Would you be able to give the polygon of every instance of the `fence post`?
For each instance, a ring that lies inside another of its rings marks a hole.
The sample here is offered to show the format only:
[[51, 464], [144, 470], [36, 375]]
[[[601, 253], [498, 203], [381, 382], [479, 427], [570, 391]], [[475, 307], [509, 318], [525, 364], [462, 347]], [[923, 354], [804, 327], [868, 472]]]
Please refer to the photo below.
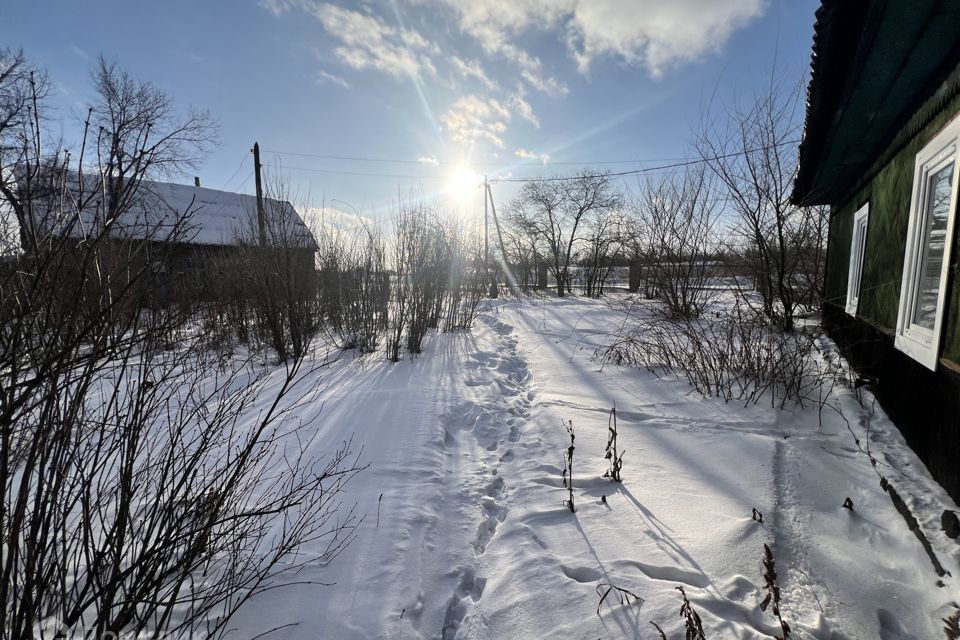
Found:
[[537, 290], [545, 290], [547, 287], [547, 264], [544, 262], [538, 262], [536, 268], [537, 270], [536, 287]]
[[641, 267], [638, 259], [630, 260], [629, 267], [629, 274], [628, 289], [630, 293], [635, 293], [640, 289], [641, 273]]

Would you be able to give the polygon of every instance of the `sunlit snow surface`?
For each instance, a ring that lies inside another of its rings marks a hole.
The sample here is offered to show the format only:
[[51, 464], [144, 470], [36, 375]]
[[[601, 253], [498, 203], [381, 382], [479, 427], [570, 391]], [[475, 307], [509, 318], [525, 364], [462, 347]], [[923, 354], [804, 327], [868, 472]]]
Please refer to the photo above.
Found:
[[[657, 622], [671, 639], [683, 637], [678, 584], [684, 587], [710, 639], [770, 638], [779, 632], [772, 615], [762, 612], [762, 543], [772, 546], [783, 591], [783, 611], [797, 638], [897, 639], [941, 637], [941, 621], [958, 595], [956, 578], [947, 576], [942, 588], [921, 546], [891, 503], [844, 421], [833, 411], [748, 408], [694, 395], [684, 381], [661, 379], [627, 366], [602, 365], [592, 355], [625, 320], [616, 305], [579, 299], [550, 299], [483, 305], [472, 333], [432, 335], [422, 356], [390, 365], [378, 354], [361, 360], [343, 359], [317, 376], [323, 402], [316, 453], [332, 449], [352, 435], [371, 465], [349, 488], [347, 500], [367, 515], [355, 542], [332, 566], [310, 566], [293, 579], [336, 583], [332, 586], [298, 585], [271, 590], [251, 601], [235, 619], [236, 637], [249, 637], [285, 624], [273, 638], [659, 638], [649, 621]], [[881, 470], [906, 498], [946, 568], [958, 576], [959, 546], [938, 530], [940, 512], [954, 507], [877, 406], [868, 437]], [[617, 486], [604, 479], [608, 412], [617, 404], [624, 482]], [[861, 406], [848, 388], [837, 388], [832, 397], [864, 445], [871, 397]], [[577, 446], [574, 459], [575, 515], [563, 507], [562, 454], [568, 443], [564, 420], [573, 420]], [[611, 596], [597, 616], [597, 584], [613, 583], [644, 597], [644, 603], [622, 606]], [[750, 519], [753, 507], [763, 513], [763, 524]], [[840, 506], [848, 496], [856, 508], [851, 512]]]

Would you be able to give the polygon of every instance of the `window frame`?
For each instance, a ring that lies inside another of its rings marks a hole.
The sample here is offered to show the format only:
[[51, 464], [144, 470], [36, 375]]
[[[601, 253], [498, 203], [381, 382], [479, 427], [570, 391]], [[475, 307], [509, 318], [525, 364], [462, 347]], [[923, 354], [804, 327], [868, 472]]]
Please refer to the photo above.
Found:
[[[928, 142], [916, 156], [899, 303], [895, 347], [929, 369], [935, 371], [938, 363], [950, 263], [952, 256], [958, 185], [960, 177], [960, 117], [953, 120]], [[951, 164], [953, 168], [948, 212], [933, 329], [928, 329], [914, 322], [916, 304], [921, 291], [922, 264], [928, 245], [925, 241], [930, 212], [928, 208], [929, 178]]]
[[869, 220], [869, 201], [854, 213], [853, 228], [849, 258], [847, 292], [845, 312], [853, 316], [857, 316], [863, 273], [863, 265], [866, 252], [867, 236]]

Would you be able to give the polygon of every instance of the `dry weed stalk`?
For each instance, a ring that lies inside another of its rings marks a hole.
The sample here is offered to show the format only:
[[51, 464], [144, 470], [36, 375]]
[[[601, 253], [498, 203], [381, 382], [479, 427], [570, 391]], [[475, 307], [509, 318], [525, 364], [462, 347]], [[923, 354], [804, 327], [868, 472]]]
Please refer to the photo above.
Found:
[[957, 608], [951, 616], [942, 619], [945, 624], [943, 631], [944, 631], [946, 640], [960, 640], [960, 608]]
[[605, 459], [610, 460], [610, 468], [605, 472], [603, 477], [608, 478], [613, 482], [622, 482], [622, 475], [621, 477], [623, 451], [618, 452], [617, 443], [618, 432], [617, 430], [616, 407], [611, 409], [610, 416], [608, 420], [608, 439], [605, 452]]
[[783, 620], [781, 613], [781, 608], [780, 589], [777, 582], [777, 577], [774, 557], [771, 550], [767, 544], [764, 544], [764, 548], [763, 565], [764, 569], [763, 576], [767, 592], [766, 596], [760, 605], [761, 611], [766, 611], [767, 607], [772, 604], [772, 613], [776, 617], [781, 629], [782, 635], [777, 636], [777, 640], [789, 640], [791, 636], [791, 632], [789, 624]]
[[575, 435], [572, 420], [563, 424], [570, 437], [570, 444], [564, 457], [563, 482], [564, 488], [568, 489], [568, 499], [564, 501], [564, 506], [568, 507], [571, 512], [575, 512], [575, 508], [573, 492], [573, 483], [572, 464], [575, 447]]
[[702, 625], [701, 618], [687, 598], [684, 588], [678, 585], [676, 588], [681, 594], [683, 601], [679, 613], [680, 616], [684, 618], [685, 628], [685, 640], [706, 640]]
[[599, 583], [596, 587], [596, 591], [599, 597], [597, 610], [597, 614], [600, 615], [601, 608], [603, 603], [611, 592], [617, 596], [621, 605], [628, 605], [632, 603], [642, 604], [645, 600], [636, 594], [626, 589], [610, 583]]

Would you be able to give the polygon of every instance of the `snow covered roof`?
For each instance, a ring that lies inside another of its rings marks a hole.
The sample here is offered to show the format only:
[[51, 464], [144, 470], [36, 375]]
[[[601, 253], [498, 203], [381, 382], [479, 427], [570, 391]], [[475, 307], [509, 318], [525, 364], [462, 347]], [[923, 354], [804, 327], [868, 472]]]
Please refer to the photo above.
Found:
[[[152, 181], [142, 181], [130, 203], [112, 224], [110, 235], [117, 238], [171, 241], [199, 245], [235, 245], [256, 240], [258, 236], [256, 196], [189, 185]], [[61, 206], [59, 195], [63, 190], [49, 189], [45, 203], [33, 206], [35, 224], [49, 232], [80, 237], [95, 233], [99, 226], [104, 224], [105, 211], [102, 183], [99, 175], [84, 175], [82, 191], [76, 172], [70, 172], [67, 186], [73, 202]], [[315, 239], [299, 214], [289, 202], [264, 197], [264, 207], [268, 244], [278, 244], [281, 238], [293, 240], [296, 246], [317, 250]]]

